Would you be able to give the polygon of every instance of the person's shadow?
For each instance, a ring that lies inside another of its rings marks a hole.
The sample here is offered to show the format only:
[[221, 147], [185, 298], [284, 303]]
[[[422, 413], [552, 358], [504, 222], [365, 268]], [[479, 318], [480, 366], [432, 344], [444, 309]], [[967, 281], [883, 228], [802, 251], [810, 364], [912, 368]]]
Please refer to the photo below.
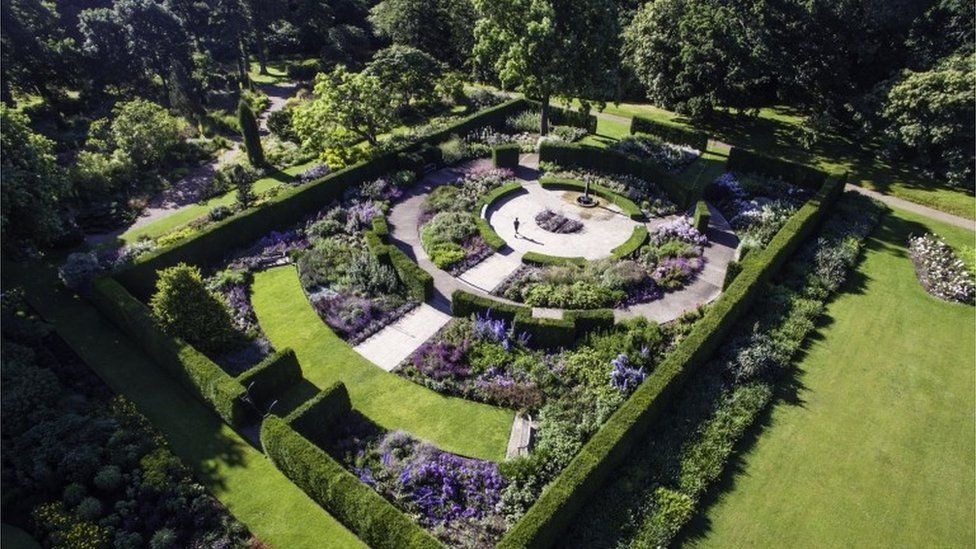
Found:
[[545, 245], [541, 242], [524, 235], [517, 233], [515, 235], [516, 240], [517, 239], [522, 239], [533, 243], [541, 246]]

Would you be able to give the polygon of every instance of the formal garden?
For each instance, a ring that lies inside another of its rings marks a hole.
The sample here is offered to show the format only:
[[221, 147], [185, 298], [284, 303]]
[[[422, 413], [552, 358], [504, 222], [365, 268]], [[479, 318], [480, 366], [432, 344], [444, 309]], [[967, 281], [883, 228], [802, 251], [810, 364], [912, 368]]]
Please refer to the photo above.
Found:
[[117, 0], [87, 8], [28, 0], [13, 0], [3, 5], [2, 99], [2, 415], [3, 543], [16, 547], [267, 547], [482, 548], [862, 545], [972, 546], [976, 444], [972, 413], [976, 285], [973, 225], [973, 14], [952, 3], [727, 6], [705, 0], [647, 2], [428, 0], [161, 3], [150, 0]]

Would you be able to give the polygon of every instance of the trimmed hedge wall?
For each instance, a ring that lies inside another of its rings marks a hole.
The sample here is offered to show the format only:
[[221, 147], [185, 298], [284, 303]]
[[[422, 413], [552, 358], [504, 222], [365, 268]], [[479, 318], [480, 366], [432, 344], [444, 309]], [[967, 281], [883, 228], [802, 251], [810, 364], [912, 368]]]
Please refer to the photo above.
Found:
[[285, 421], [303, 436], [316, 444], [324, 444], [329, 440], [331, 428], [347, 414], [352, 408], [347, 389], [342, 382], [335, 382], [298, 407], [285, 417]]
[[237, 380], [254, 402], [266, 410], [274, 400], [303, 379], [303, 374], [294, 352], [291, 348], [286, 348], [267, 357], [257, 365], [237, 376]]
[[519, 162], [520, 147], [516, 144], [505, 144], [492, 147], [492, 158], [494, 167], [499, 168], [510, 168], [514, 169], [518, 166]]
[[[601, 197], [611, 202], [621, 208], [624, 214], [635, 220], [643, 220], [644, 216], [643, 212], [639, 206], [629, 199], [605, 187], [595, 184], [591, 184], [589, 188], [591, 193]], [[540, 180], [540, 184], [543, 188], [550, 189], [563, 189], [584, 192], [586, 185], [584, 182], [572, 179], [564, 178], [544, 177]]]
[[[589, 133], [596, 133], [598, 120], [596, 115], [573, 110], [555, 105], [550, 102], [549, 116], [550, 126], [557, 125], [578, 127], [584, 129]], [[541, 103], [533, 100], [525, 100], [526, 104], [537, 110], [541, 110]]]
[[612, 327], [614, 323], [614, 313], [612, 309], [578, 310], [565, 311], [562, 319], [532, 317], [532, 307], [505, 302], [469, 293], [463, 290], [455, 290], [451, 297], [452, 315], [456, 317], [467, 317], [473, 314], [483, 314], [489, 311], [494, 318], [502, 318], [513, 324], [516, 330], [525, 332], [531, 335], [530, 343], [545, 347], [568, 347], [577, 339], [592, 331]]
[[635, 157], [605, 149], [585, 145], [549, 142], [543, 142], [540, 147], [539, 153], [541, 162], [549, 162], [568, 167], [576, 167], [601, 171], [633, 175], [660, 185], [675, 204], [681, 208], [689, 207], [695, 189], [684, 187], [676, 177], [662, 170], [653, 164], [641, 161]]
[[634, 255], [644, 244], [650, 236], [645, 225], [639, 225], [634, 228], [632, 235], [621, 245], [614, 248], [611, 252], [611, 256], [615, 259], [623, 259]]
[[676, 123], [656, 120], [640, 117], [632, 117], [630, 128], [630, 134], [643, 133], [648, 134], [673, 144], [689, 146], [702, 152], [706, 151], [709, 137], [707, 133], [699, 130], [692, 129]]
[[576, 257], [554, 256], [548, 255], [533, 251], [529, 251], [522, 255], [522, 262], [526, 264], [542, 266], [551, 265], [565, 265], [570, 264], [581, 265], [585, 265], [587, 261], [584, 257]]
[[389, 235], [389, 226], [386, 217], [382, 215], [376, 215], [371, 222], [373, 232], [380, 237], [384, 238]]
[[843, 190], [845, 177], [832, 177], [810, 201], [789, 219], [764, 250], [753, 252], [744, 263], [742, 272], [696, 324], [688, 335], [651, 374], [584, 446], [576, 457], [544, 491], [528, 511], [507, 533], [498, 546], [503, 548], [548, 547], [553, 545], [584, 503], [603, 486], [604, 481], [627, 455], [633, 443], [646, 432], [681, 387], [688, 376], [709, 359], [735, 324], [748, 309], [763, 285], [813, 232], [831, 205]]
[[770, 177], [777, 177], [794, 184], [813, 190], [820, 189], [824, 184], [827, 177], [826, 173], [812, 167], [797, 163], [767, 156], [738, 147], [731, 147], [726, 165], [726, 171], [745, 173], [754, 173]]
[[441, 544], [406, 515], [397, 509], [371, 488], [362, 482], [323, 450], [301, 435], [284, 420], [270, 415], [262, 424], [260, 436], [265, 453], [280, 471], [327, 511], [334, 516], [368, 545], [380, 549], [421, 548], [441, 548]]
[[707, 230], [710, 220], [711, 214], [705, 201], [700, 200], [696, 203], [693, 225], [697, 231], [703, 235], [707, 234]]
[[115, 278], [138, 298], [145, 299], [151, 294], [158, 270], [183, 262], [196, 265], [207, 265], [219, 259], [227, 252], [250, 244], [273, 230], [279, 229], [313, 213], [329, 202], [340, 197], [347, 188], [397, 169], [398, 155], [425, 150], [425, 145], [432, 145], [448, 139], [454, 134], [463, 135], [477, 128], [488, 126], [500, 127], [507, 117], [524, 109], [527, 103], [521, 99], [516, 99], [476, 113], [421, 140], [363, 162], [332, 173], [324, 177], [296, 187], [286, 187], [276, 196], [259, 207], [252, 207], [211, 225], [184, 240], [148, 253], [132, 266], [118, 273]]
[[490, 247], [497, 252], [506, 246], [507, 243], [501, 238], [484, 217], [486, 212], [486, 208], [496, 201], [511, 194], [523, 194], [528, 192], [517, 182], [506, 184], [494, 189], [479, 199], [475, 207], [475, 223], [481, 237], [486, 243]]
[[245, 392], [244, 387], [211, 360], [181, 339], [169, 336], [157, 327], [148, 308], [129, 293], [125, 288], [112, 278], [102, 278], [95, 281], [91, 298], [96, 308], [120, 328], [165, 370], [194, 395], [210, 405], [219, 416], [231, 426], [243, 426], [246, 422], [246, 408], [242, 398]]
[[433, 276], [423, 269], [401, 250], [393, 245], [385, 245], [391, 263], [398, 276], [407, 288], [411, 296], [420, 302], [424, 302], [433, 296]]

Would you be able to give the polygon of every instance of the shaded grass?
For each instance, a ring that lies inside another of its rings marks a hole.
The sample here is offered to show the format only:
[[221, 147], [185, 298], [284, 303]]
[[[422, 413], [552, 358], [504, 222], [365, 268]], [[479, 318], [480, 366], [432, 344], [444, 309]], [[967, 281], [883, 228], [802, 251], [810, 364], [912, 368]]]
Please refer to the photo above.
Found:
[[898, 210], [884, 219], [867, 245], [863, 262], [847, 288], [860, 287], [859, 291], [843, 294], [827, 308], [828, 320], [797, 366], [797, 398], [776, 404], [760, 433], [752, 438], [708, 500], [710, 504], [686, 531], [685, 545], [705, 547], [879, 547], [894, 544], [909, 547], [971, 547], [976, 543], [974, 477], [976, 465], [976, 424], [973, 417], [976, 352], [976, 310], [970, 306], [943, 302], [923, 292], [907, 254], [907, 236], [933, 230], [957, 248], [973, 243], [975, 233]]
[[[880, 147], [874, 144], [856, 140], [850, 136], [832, 134], [810, 147], [802, 146], [800, 138], [804, 130], [803, 114], [786, 107], [763, 108], [756, 118], [725, 110], [717, 112], [713, 120], [693, 125], [709, 132], [715, 138], [731, 144], [753, 149], [763, 154], [817, 166], [825, 169], [850, 171], [851, 183], [971, 219], [976, 219], [976, 200], [972, 192], [950, 187], [943, 182], [919, 174], [906, 165], [899, 165], [882, 158]], [[690, 120], [678, 114], [646, 104], [622, 103], [607, 105], [603, 112], [624, 117], [640, 116], [692, 126]]]
[[4, 264], [4, 286], [21, 285], [27, 290], [28, 301], [58, 332], [79, 355], [114, 391], [127, 397], [164, 435], [174, 453], [194, 471], [196, 479], [215, 495], [225, 506], [261, 540], [275, 547], [337, 547], [364, 547], [362, 542], [287, 479], [263, 454], [250, 445], [203, 404], [188, 393], [114, 326], [85, 301], [63, 289], [56, 279], [55, 263]]
[[15, 526], [4, 523], [0, 525], [0, 545], [5, 549], [40, 549], [40, 544], [27, 532]]
[[[504, 458], [515, 412], [458, 398], [446, 397], [381, 369], [361, 356], [328, 328], [313, 309], [301, 287], [296, 269], [292, 265], [268, 270], [255, 275], [252, 291], [252, 304], [263, 331], [276, 348], [291, 347], [295, 351], [307, 380], [320, 389], [341, 380], [348, 389], [353, 407], [378, 425], [390, 430], [402, 429], [447, 451], [470, 457], [499, 461]], [[305, 394], [308, 388], [298, 388]]]

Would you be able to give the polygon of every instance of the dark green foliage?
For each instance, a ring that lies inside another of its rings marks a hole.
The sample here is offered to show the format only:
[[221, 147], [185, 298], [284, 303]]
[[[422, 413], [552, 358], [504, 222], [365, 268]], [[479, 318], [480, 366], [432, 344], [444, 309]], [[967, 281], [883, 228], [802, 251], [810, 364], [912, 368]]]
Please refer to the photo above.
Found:
[[262, 409], [266, 409], [274, 400], [304, 378], [294, 350], [286, 348], [267, 357], [258, 364], [238, 376], [237, 380], [245, 389], [250, 398]]
[[[592, 183], [589, 187], [590, 193], [608, 200], [622, 209], [624, 214], [635, 220], [644, 220], [644, 215], [640, 207], [632, 201], [625, 197], [609, 189]], [[585, 183], [577, 180], [561, 178], [544, 177], [540, 180], [540, 184], [547, 189], [563, 189], [583, 192], [586, 187]]]
[[645, 225], [639, 225], [634, 228], [632, 235], [621, 245], [614, 248], [611, 252], [612, 257], [616, 259], [623, 259], [633, 256], [644, 245], [648, 238], [649, 234]]
[[514, 168], [518, 166], [519, 162], [520, 147], [516, 144], [507, 144], [505, 145], [499, 145], [492, 148], [492, 155], [493, 165], [497, 168]]
[[479, 112], [427, 137], [420, 143], [408, 146], [332, 173], [323, 178], [298, 187], [287, 188], [262, 204], [260, 208], [245, 211], [213, 224], [184, 241], [154, 251], [141, 257], [133, 266], [117, 274], [116, 278], [138, 297], [145, 298], [151, 293], [157, 270], [182, 262], [206, 266], [220, 259], [227, 250], [245, 246], [262, 237], [272, 230], [276, 230], [318, 210], [321, 205], [340, 198], [345, 190], [364, 181], [374, 179], [397, 169], [396, 158], [398, 153], [419, 150], [424, 143], [432, 144], [449, 139], [453, 134], [462, 135], [480, 127], [502, 124], [508, 116], [525, 108], [524, 100], [516, 99]]
[[284, 420], [272, 416], [265, 419], [261, 428], [261, 440], [266, 454], [281, 471], [312, 498], [371, 547], [395, 549], [406, 548], [436, 548], [442, 546], [435, 539], [371, 488], [350, 473], [323, 450], [302, 436]]
[[652, 163], [644, 162], [634, 157], [603, 148], [574, 144], [547, 142], [541, 145], [539, 150], [540, 162], [550, 162], [567, 167], [575, 167], [594, 170], [599, 172], [620, 173], [632, 175], [659, 185], [677, 206], [682, 208], [688, 206], [694, 189], [685, 188], [671, 175], [665, 172]]
[[517, 315], [514, 320], [514, 328], [516, 332], [529, 334], [529, 345], [540, 348], [568, 348], [574, 344], [576, 337], [576, 329], [573, 321], [568, 319], [536, 318], [525, 315]]
[[487, 245], [496, 251], [501, 249], [507, 244], [481, 215], [484, 209], [496, 201], [502, 198], [516, 193], [520, 194], [526, 192], [519, 182], [513, 182], [494, 189], [485, 195], [476, 203], [474, 212], [476, 224], [480, 235]]
[[92, 300], [96, 307], [140, 346], [145, 352], [196, 396], [209, 404], [224, 421], [233, 426], [244, 425], [245, 412], [241, 398], [244, 393], [244, 388], [215, 363], [184, 341], [168, 336], [157, 327], [148, 308], [133, 297], [117, 282], [109, 277], [94, 282]]
[[241, 127], [241, 131], [244, 141], [244, 146], [249, 160], [252, 165], [256, 167], [261, 167], [266, 164], [258, 126], [253, 112], [250, 106], [242, 99], [238, 105], [238, 119]]
[[769, 177], [780, 178], [787, 182], [813, 190], [818, 189], [824, 184], [827, 174], [812, 167], [789, 161], [766, 156], [738, 147], [731, 147], [726, 166], [727, 171], [742, 173], [754, 173]]
[[389, 235], [389, 228], [388, 223], [385, 216], [380, 215], [374, 216], [371, 222], [372, 228], [372, 232], [383, 239]]
[[286, 71], [289, 79], [293, 81], [306, 82], [313, 80], [318, 73], [322, 71], [320, 63], [318, 59], [308, 59], [297, 62], [293, 62], [288, 64]]
[[726, 272], [723, 281], [723, 290], [727, 289], [728, 287], [734, 280], [742, 270], [742, 266], [740, 261], [730, 261], [727, 266]]
[[542, 266], [549, 265], [565, 265], [570, 264], [581, 265], [585, 265], [587, 261], [584, 257], [571, 257], [553, 256], [531, 251], [525, 253], [522, 257], [522, 262], [526, 264]]
[[335, 430], [335, 425], [343, 420], [351, 409], [351, 402], [345, 385], [340, 382], [336, 382], [320, 392], [297, 408], [284, 418], [288, 424], [304, 437], [321, 446], [327, 444], [331, 432]]
[[703, 235], [706, 235], [710, 220], [711, 214], [705, 201], [700, 200], [696, 204], [693, 225], [696, 230]]
[[770, 278], [810, 235], [842, 191], [846, 177], [831, 177], [819, 192], [788, 221], [764, 250], [754, 252], [744, 264], [743, 271], [694, 326], [691, 331], [588, 442], [573, 460], [499, 543], [499, 547], [548, 547], [556, 542], [560, 535], [583, 505], [627, 454], [632, 444], [646, 433], [692, 372], [705, 364], [746, 311]]
[[479, 296], [462, 290], [456, 290], [451, 297], [451, 312], [454, 317], [467, 317], [474, 314], [482, 314], [490, 310], [493, 318], [500, 318], [510, 322], [514, 321], [515, 316], [521, 313], [531, 314], [531, 308], [526, 306], [501, 301], [488, 297]]
[[401, 281], [407, 289], [411, 297], [421, 302], [426, 301], [433, 296], [433, 277], [426, 271], [420, 267], [408, 256], [401, 250], [395, 246], [389, 244], [387, 248], [391, 263]]
[[669, 143], [688, 146], [703, 152], [707, 149], [708, 133], [669, 122], [639, 117], [635, 117], [631, 119], [630, 134], [644, 133], [651, 135]]
[[572, 321], [575, 325], [577, 338], [582, 337], [590, 332], [607, 330], [613, 327], [615, 323], [614, 313], [613, 309], [592, 309], [588, 310], [570, 310], [564, 312], [564, 318]]
[[[553, 125], [558, 126], [569, 126], [581, 128], [592, 134], [596, 133], [598, 120], [596, 116], [587, 112], [576, 111], [566, 108], [562, 108], [554, 106], [550, 108], [550, 120]], [[534, 100], [529, 103], [538, 104]]]
[[219, 351], [231, 341], [234, 332], [232, 319], [226, 303], [216, 294], [208, 290], [198, 268], [184, 264], [179, 265], [158, 272], [155, 292], [150, 301], [153, 316], [162, 330], [175, 337], [181, 338], [202, 351]]

